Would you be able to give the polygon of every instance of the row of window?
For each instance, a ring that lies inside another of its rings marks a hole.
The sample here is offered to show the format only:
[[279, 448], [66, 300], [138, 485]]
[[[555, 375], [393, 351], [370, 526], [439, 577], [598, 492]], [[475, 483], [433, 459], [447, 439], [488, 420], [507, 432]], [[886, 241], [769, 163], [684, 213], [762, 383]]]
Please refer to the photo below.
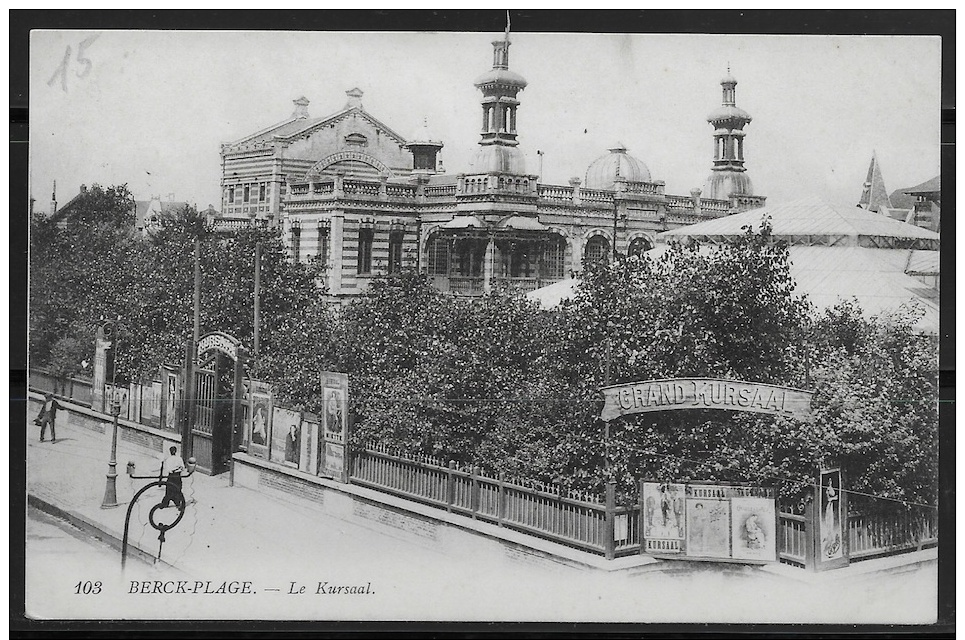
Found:
[[[497, 243], [495, 263], [497, 277], [536, 277], [536, 267], [538, 262], [540, 276], [551, 278], [562, 278], [565, 270], [565, 240], [538, 243], [534, 241], [509, 244]], [[483, 240], [464, 239], [454, 240], [438, 236], [428, 242], [428, 272], [433, 275], [480, 276], [485, 244]], [[587, 241], [584, 250], [584, 263], [608, 262], [611, 254], [610, 242], [604, 236], [594, 236]], [[628, 255], [638, 256], [654, 247], [648, 238], [638, 237], [631, 240]]]
[[226, 202], [229, 204], [237, 204], [262, 203], [267, 201], [267, 197], [269, 184], [265, 182], [259, 183], [250, 183], [229, 185]]
[[[372, 273], [372, 253], [374, 241], [374, 231], [368, 227], [359, 230], [359, 238], [357, 258], [357, 272], [364, 275]], [[404, 235], [402, 231], [393, 231], [389, 233], [388, 252], [388, 273], [392, 274], [401, 272], [403, 264], [403, 245]], [[329, 259], [329, 227], [319, 226], [318, 230], [317, 251], [318, 260], [325, 264]], [[301, 227], [292, 227], [292, 253], [296, 260], [301, 256]]]
[[[559, 239], [554, 241], [525, 241], [497, 243], [494, 267], [498, 277], [527, 278], [541, 276], [547, 278], [563, 278], [565, 271], [565, 240]], [[428, 242], [428, 272], [433, 275], [449, 275], [467, 277], [481, 277], [486, 240], [460, 239], [454, 240], [437, 235]], [[372, 273], [372, 253], [374, 241], [374, 231], [368, 227], [359, 230], [356, 272], [363, 275]], [[610, 257], [610, 242], [603, 236], [594, 236], [587, 241], [584, 251], [584, 263], [608, 262]], [[400, 230], [389, 233], [388, 250], [388, 274], [399, 273], [402, 267], [404, 233]], [[318, 226], [317, 257], [323, 264], [329, 262], [329, 227]], [[631, 241], [628, 255], [637, 256], [653, 248], [648, 238], [638, 237]], [[292, 227], [292, 254], [297, 259], [301, 254], [301, 228]]]

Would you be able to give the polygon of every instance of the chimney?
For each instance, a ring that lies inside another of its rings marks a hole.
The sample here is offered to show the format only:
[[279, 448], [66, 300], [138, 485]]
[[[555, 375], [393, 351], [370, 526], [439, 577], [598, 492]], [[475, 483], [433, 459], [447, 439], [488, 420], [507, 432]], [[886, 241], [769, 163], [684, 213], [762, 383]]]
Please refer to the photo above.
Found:
[[346, 93], [348, 100], [345, 106], [346, 109], [355, 108], [362, 108], [362, 104], [361, 99], [363, 95], [363, 91], [357, 87], [346, 91]]
[[304, 119], [309, 117], [307, 106], [311, 103], [306, 97], [302, 96], [292, 101], [295, 106], [291, 118]]
[[80, 187], [80, 193], [83, 194], [87, 193], [87, 187], [85, 184], [81, 184]]

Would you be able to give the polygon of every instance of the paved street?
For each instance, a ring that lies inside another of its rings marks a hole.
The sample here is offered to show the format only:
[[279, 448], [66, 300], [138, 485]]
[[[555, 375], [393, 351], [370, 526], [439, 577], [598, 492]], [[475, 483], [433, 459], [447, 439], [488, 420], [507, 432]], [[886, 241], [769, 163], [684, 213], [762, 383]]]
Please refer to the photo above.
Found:
[[[28, 610], [40, 617], [188, 619], [207, 618], [254, 619], [434, 620], [828, 622], [928, 622], [934, 619], [937, 570], [932, 562], [901, 573], [804, 582], [805, 572], [790, 572], [796, 579], [737, 565], [671, 563], [614, 572], [577, 568], [549, 562], [493, 544], [464, 549], [409, 535], [377, 522], [349, 522], [324, 514], [307, 499], [228, 486], [227, 476], [210, 477], [197, 474], [185, 483], [185, 495], [192, 501], [181, 524], [167, 534], [159, 566], [129, 560], [127, 574], [120, 575], [118, 552], [82, 533], [67, 536], [44, 515], [28, 522], [27, 565]], [[110, 434], [101, 435], [68, 423], [57, 427], [62, 440], [55, 444], [31, 441], [28, 446], [28, 485], [30, 494], [121, 535], [125, 507], [101, 510]], [[127, 459], [135, 459], [139, 474], [157, 467], [152, 453], [122, 441], [119, 456], [118, 500], [125, 503], [140, 484], [122, 475]], [[131, 540], [152, 554], [157, 552], [157, 532], [145, 526], [151, 501], [143, 500], [133, 512]], [[101, 594], [73, 594], [78, 584], [101, 581]], [[146, 579], [149, 591], [183, 589], [185, 593], [142, 593]]]

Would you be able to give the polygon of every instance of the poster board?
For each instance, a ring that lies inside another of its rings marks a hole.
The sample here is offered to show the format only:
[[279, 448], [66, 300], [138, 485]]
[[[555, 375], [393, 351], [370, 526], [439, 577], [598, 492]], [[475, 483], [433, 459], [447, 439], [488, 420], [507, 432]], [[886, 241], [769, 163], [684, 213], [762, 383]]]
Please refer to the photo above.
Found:
[[298, 467], [300, 471], [311, 474], [315, 474], [318, 467], [318, 448], [317, 443], [319, 435], [319, 420], [317, 415], [305, 412], [302, 416], [300, 458]]
[[148, 381], [142, 386], [141, 409], [141, 422], [150, 426], [161, 427], [162, 395], [162, 382], [157, 380]]
[[178, 424], [181, 390], [180, 379], [177, 370], [172, 367], [161, 366], [161, 392], [160, 423], [163, 429], [174, 431], [178, 431]]
[[267, 459], [269, 450], [269, 437], [273, 412], [273, 397], [270, 385], [259, 381], [251, 380], [250, 382], [248, 419], [246, 423], [246, 440], [248, 444], [248, 454]]
[[679, 554], [683, 552], [685, 524], [684, 518], [685, 504], [685, 484], [643, 482], [641, 503], [643, 518], [644, 552]]
[[731, 539], [732, 557], [738, 559], [770, 561], [777, 557], [776, 538], [776, 526], [777, 518], [774, 500], [758, 497], [732, 497], [731, 502]]
[[296, 411], [279, 407], [275, 407], [273, 411], [272, 423], [270, 433], [270, 461], [282, 464], [286, 466], [297, 468], [299, 463], [300, 455], [301, 413]]
[[348, 482], [347, 450], [349, 422], [348, 405], [348, 374], [337, 372], [321, 372], [321, 386], [323, 402], [322, 419], [322, 437], [320, 443], [320, 458], [319, 475], [326, 476], [344, 482]]
[[847, 502], [846, 493], [842, 490], [843, 484], [842, 472], [840, 468], [823, 468], [818, 471], [815, 503], [817, 507], [812, 513], [814, 529], [818, 534], [815, 541], [815, 569], [824, 570], [846, 566], [850, 563], [849, 551], [844, 517], [847, 513]]
[[642, 481], [640, 491], [640, 512], [643, 547], [642, 552], [663, 558], [758, 563], [778, 562], [776, 539], [778, 526], [777, 515], [777, 489], [773, 487], [711, 483], [662, 483]]

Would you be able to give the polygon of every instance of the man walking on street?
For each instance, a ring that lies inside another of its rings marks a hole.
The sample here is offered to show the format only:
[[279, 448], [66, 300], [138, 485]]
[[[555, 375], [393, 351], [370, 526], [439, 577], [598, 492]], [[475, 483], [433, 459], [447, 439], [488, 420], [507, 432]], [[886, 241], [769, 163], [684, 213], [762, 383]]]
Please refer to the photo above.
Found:
[[48, 392], [45, 397], [44, 403], [34, 423], [39, 424], [41, 428], [39, 441], [44, 443], [46, 429], [49, 424], [51, 431], [51, 441], [56, 443], [55, 425], [56, 415], [59, 405], [52, 392]]
[[174, 445], [169, 448], [170, 454], [163, 460], [161, 468], [161, 479], [167, 478], [166, 485], [166, 490], [164, 498], [160, 504], [160, 508], [167, 508], [172, 501], [179, 509], [184, 502], [182, 491], [182, 479], [181, 474], [184, 469], [184, 462], [177, 454], [177, 449]]

